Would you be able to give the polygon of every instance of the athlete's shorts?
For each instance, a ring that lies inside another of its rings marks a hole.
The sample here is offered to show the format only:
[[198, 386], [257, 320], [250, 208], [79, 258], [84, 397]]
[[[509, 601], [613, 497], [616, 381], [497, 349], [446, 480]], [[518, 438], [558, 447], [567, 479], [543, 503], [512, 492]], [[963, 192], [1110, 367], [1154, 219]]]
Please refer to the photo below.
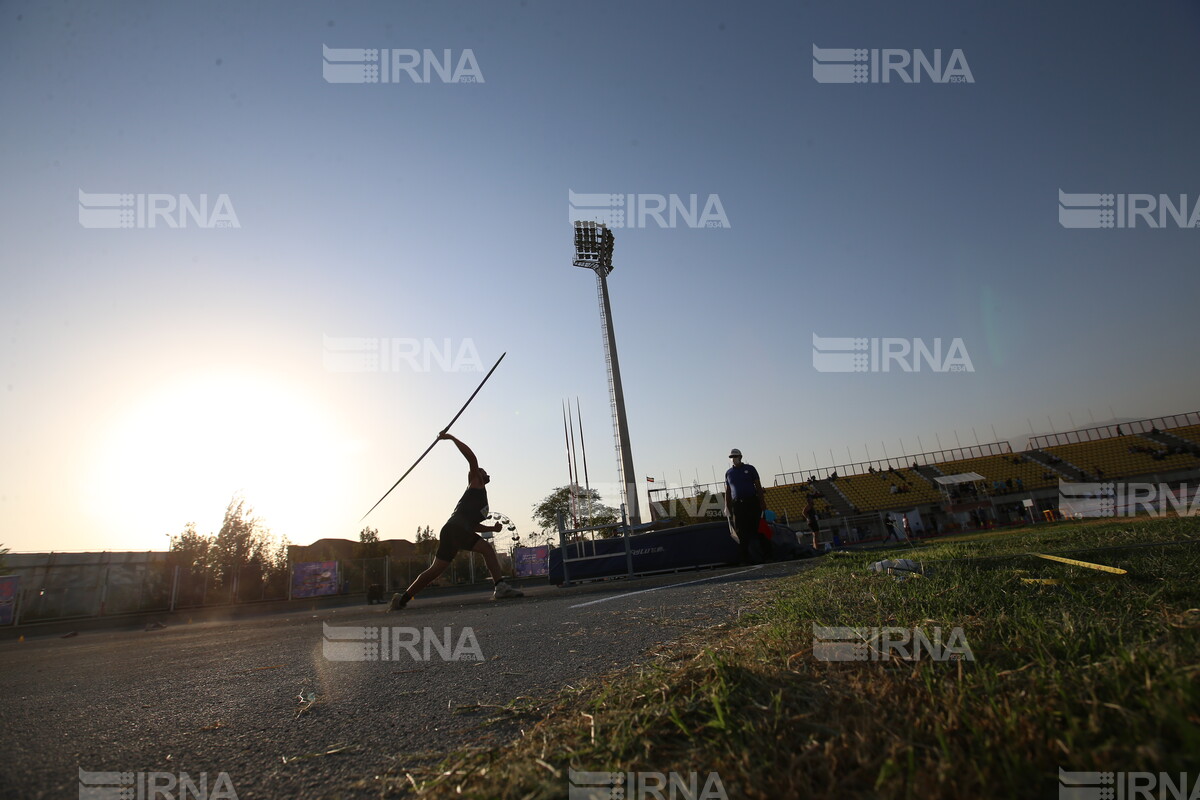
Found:
[[472, 550], [477, 542], [481, 541], [482, 537], [477, 533], [468, 531], [457, 524], [447, 522], [440, 531], [438, 548], [435, 554], [436, 558], [451, 562], [459, 550]]

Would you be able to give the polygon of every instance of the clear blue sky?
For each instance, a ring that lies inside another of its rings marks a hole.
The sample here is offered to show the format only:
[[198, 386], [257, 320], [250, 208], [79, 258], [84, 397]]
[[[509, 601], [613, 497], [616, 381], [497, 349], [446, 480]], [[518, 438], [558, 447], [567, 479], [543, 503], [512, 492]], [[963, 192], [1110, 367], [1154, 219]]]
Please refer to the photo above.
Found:
[[[709, 481], [735, 446], [763, 473], [842, 462], [926, 445], [1011, 437], [1098, 421], [1197, 410], [1200, 392], [1194, 356], [1200, 283], [1200, 231], [1177, 229], [1076, 230], [1058, 224], [1058, 191], [1199, 195], [1200, 6], [1197, 2], [795, 3], [528, 2], [198, 3], [117, 2], [0, 3], [0, 515], [0, 542], [15, 550], [159, 549], [189, 521], [211, 533], [235, 490], [294, 543], [357, 535], [359, 517], [429, 443], [474, 388], [481, 373], [445, 370], [343, 373], [326, 369], [324, 336], [470, 340], [486, 368], [507, 350], [505, 363], [454, 429], [492, 473], [491, 504], [529, 533], [530, 506], [565, 480], [561, 400], [581, 398], [593, 482], [616, 481], [594, 278], [573, 266], [567, 192], [718, 195], [731, 228], [618, 228], [611, 287], [637, 476]], [[974, 373], [819, 373], [812, 367], [812, 336], [962, 338]], [[974, 84], [819, 84], [811, 77], [812, 47], [963, 50]], [[78, 220], [78, 192], [229, 196], [239, 229], [85, 229]], [[483, 83], [328, 84], [322, 77], [322, 47], [473, 51]], [[443, 523], [466, 482], [463, 461], [442, 444], [368, 521], [387, 539]]]

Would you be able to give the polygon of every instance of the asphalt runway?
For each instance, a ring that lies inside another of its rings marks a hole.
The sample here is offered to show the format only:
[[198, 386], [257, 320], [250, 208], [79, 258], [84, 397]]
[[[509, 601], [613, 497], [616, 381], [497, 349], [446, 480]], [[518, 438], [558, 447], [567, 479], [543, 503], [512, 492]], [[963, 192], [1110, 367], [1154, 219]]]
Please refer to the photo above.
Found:
[[[169, 625], [159, 630], [86, 632], [74, 637], [0, 642], [0, 797], [80, 799], [80, 771], [132, 773], [135, 787], [151, 773], [187, 774], [197, 783], [204, 772], [212, 794], [222, 772], [240, 800], [264, 798], [379, 797], [381, 773], [438, 762], [444, 754], [467, 745], [496, 746], [516, 738], [533, 720], [509, 716], [497, 724], [497, 708], [524, 696], [540, 704], [581, 679], [606, 675], [647, 658], [650, 650], [696, 627], [708, 627], [736, 618], [749, 592], [814, 562], [802, 561], [586, 584], [567, 588], [534, 586], [520, 599], [492, 602], [490, 591], [417, 600], [399, 614], [366, 605], [227, 621]], [[383, 641], [378, 627], [408, 628]], [[337, 660], [351, 654], [363, 660]]]

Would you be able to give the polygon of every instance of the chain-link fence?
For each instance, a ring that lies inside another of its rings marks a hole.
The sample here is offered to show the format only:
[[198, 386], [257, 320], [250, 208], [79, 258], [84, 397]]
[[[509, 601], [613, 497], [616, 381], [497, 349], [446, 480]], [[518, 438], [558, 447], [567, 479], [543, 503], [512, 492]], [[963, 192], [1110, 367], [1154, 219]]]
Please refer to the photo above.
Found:
[[[12, 602], [12, 623], [19, 624], [275, 601], [291, 599], [291, 580], [296, 564], [278, 570], [256, 564], [240, 567], [190, 567], [176, 564], [164, 553], [58, 553], [8, 555], [8, 565], [18, 580]], [[433, 562], [432, 552], [401, 559], [383, 557], [334, 561], [337, 580], [330, 587], [333, 595], [366, 595], [374, 585], [386, 592], [402, 591]], [[454, 586], [488, 581], [490, 576], [482, 554], [461, 551], [435, 585]], [[511, 572], [511, 554], [499, 552], [502, 568]]]

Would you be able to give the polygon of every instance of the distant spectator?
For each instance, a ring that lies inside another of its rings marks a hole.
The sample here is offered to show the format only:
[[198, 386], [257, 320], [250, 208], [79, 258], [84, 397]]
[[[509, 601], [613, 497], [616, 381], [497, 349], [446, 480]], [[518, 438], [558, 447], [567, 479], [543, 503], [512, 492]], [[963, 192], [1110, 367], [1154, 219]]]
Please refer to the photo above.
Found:
[[1024, 486], [1023, 481], [1019, 476], [1016, 480], [1016, 487], [1018, 491], [1024, 491]]
[[918, 469], [918, 464], [915, 460], [912, 464], [912, 469], [915, 471], [919, 470]]
[[905, 538], [911, 541], [912, 536], [912, 532], [910, 524], [906, 514], [902, 516], [902, 526]]
[[819, 520], [815, 506], [812, 499], [810, 498], [804, 508], [803, 513], [812, 536], [812, 546], [814, 550], [818, 550], [819, 542]]
[[1006, 488], [1010, 491], [1012, 491], [1014, 484], [1013, 479], [1010, 477], [1006, 479]]
[[894, 538], [898, 541], [900, 541], [899, 537], [895, 529], [893, 517], [889, 514], [885, 514], [884, 523], [887, 533], [883, 541], [886, 542]]
[[894, 484], [891, 484], [890, 489], [890, 493], [893, 494], [897, 494], [899, 490], [898, 491], [898, 487]]
[[835, 471], [833, 471], [829, 476], [828, 480], [833, 481], [837, 479], [839, 474]]

